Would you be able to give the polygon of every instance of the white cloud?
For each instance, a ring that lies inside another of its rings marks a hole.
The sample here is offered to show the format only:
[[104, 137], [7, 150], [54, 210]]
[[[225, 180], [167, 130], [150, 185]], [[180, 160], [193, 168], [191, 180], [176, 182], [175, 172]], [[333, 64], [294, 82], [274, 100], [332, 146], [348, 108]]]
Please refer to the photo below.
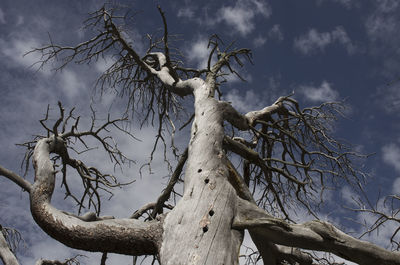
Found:
[[273, 40], [279, 42], [283, 40], [284, 38], [283, 33], [279, 24], [276, 24], [272, 26], [265, 36], [261, 35], [258, 35], [253, 41], [253, 45], [256, 47], [260, 47], [264, 45], [268, 40]]
[[10, 39], [11, 40], [1, 39], [0, 37], [0, 54], [2, 54], [12, 61], [16, 63], [20, 66], [29, 67], [40, 60], [40, 57], [38, 53], [33, 53], [26, 55], [25, 54], [29, 51], [40, 46], [36, 40], [32, 38]]
[[331, 34], [328, 32], [320, 33], [315, 29], [310, 29], [308, 33], [299, 37], [299, 38], [295, 39], [294, 46], [295, 48], [304, 54], [308, 54], [313, 52], [317, 49], [321, 50], [322, 51], [324, 50], [325, 46], [329, 45], [332, 41]]
[[280, 41], [282, 41], [284, 38], [282, 30], [280, 25], [279, 24], [275, 24], [269, 31], [268, 33], [268, 37], [275, 40]]
[[306, 100], [314, 102], [319, 102], [334, 101], [338, 99], [339, 95], [339, 93], [331, 87], [331, 84], [324, 80], [319, 87], [307, 85], [300, 86], [300, 88], [299, 92], [304, 96]]
[[238, 0], [234, 6], [226, 6], [221, 8], [218, 13], [221, 17], [220, 19], [227, 24], [231, 26], [242, 35], [244, 36], [250, 33], [255, 27], [254, 23], [254, 19], [256, 15], [261, 15], [268, 18], [271, 14], [271, 10], [267, 3], [263, 1], [259, 0]]
[[345, 186], [340, 190], [341, 194], [341, 195], [345, 202], [346, 202], [351, 205], [357, 206], [355, 199], [358, 199], [358, 197], [356, 193], [348, 186]]
[[353, 54], [355, 51], [355, 46], [353, 45], [351, 40], [347, 34], [347, 33], [343, 27], [339, 26], [333, 31], [331, 33], [333, 41], [336, 41], [344, 46], [349, 54]]
[[215, 27], [217, 24], [224, 23], [230, 27], [228, 31], [229, 32], [236, 35], [238, 33], [242, 36], [246, 36], [256, 28], [255, 19], [257, 16], [266, 18], [270, 17], [272, 13], [271, 9], [266, 0], [237, 0], [227, 4], [226, 3], [221, 7], [214, 5], [216, 4], [211, 5], [210, 3], [202, 5], [201, 7], [196, 6], [193, 2], [188, 1], [179, 8], [177, 14], [178, 17], [185, 18], [195, 22], [202, 26], [211, 27]]
[[295, 39], [294, 44], [294, 48], [306, 55], [311, 54], [318, 52], [324, 52], [325, 48], [329, 45], [336, 43], [338, 43], [344, 46], [349, 54], [353, 54], [355, 51], [355, 47], [352, 42], [344, 28], [339, 26], [330, 32], [318, 32], [315, 28], [310, 29], [307, 33]]
[[18, 15], [17, 17], [16, 26], [19, 26], [23, 24], [24, 22], [24, 17], [22, 15]]
[[98, 61], [96, 61], [94, 65], [96, 70], [97, 70], [101, 73], [103, 73], [111, 67], [114, 62], [115, 64], [115, 60], [110, 56], [105, 56], [107, 57], [100, 57]]
[[280, 76], [276, 77], [270, 77], [267, 82], [266, 88], [261, 91], [263, 92], [253, 90], [245, 89], [244, 87], [243, 91], [236, 89], [231, 89], [224, 95], [223, 100], [230, 102], [234, 106], [236, 110], [243, 113], [263, 108], [271, 104], [281, 96], [287, 94], [287, 93], [284, 89], [280, 87]]
[[207, 38], [201, 36], [197, 38], [196, 39], [196, 40], [191, 43], [190, 44], [190, 45], [186, 50], [187, 59], [191, 62], [192, 62], [196, 63], [196, 67], [200, 69], [208, 67], [207, 66], [207, 65], [209, 54], [211, 50], [207, 48], [208, 44], [208, 42]]
[[[361, 239], [366, 240], [385, 248], [390, 248], [391, 243], [391, 238], [393, 234], [399, 227], [399, 223], [395, 221], [390, 221], [390, 220], [379, 226], [379, 228], [366, 235]], [[365, 224], [366, 227], [373, 227], [377, 220], [377, 215], [370, 213], [366, 212], [362, 212], [358, 214], [358, 218], [359, 222]], [[384, 213], [390, 216], [392, 214], [391, 207], [388, 207], [387, 202], [385, 206], [385, 198], [380, 198], [375, 204], [376, 210], [380, 212]], [[393, 240], [399, 240], [398, 235]], [[360, 231], [360, 235], [363, 231]]]
[[396, 178], [394, 182], [393, 181], [392, 192], [395, 194], [400, 194], [400, 178]]
[[367, 33], [372, 41], [376, 41], [382, 39], [388, 39], [389, 35], [395, 31], [398, 27], [398, 25], [399, 21], [393, 16], [388, 15], [386, 16], [382, 16], [381, 14], [377, 14], [369, 17], [366, 22], [366, 27]]
[[390, 143], [382, 147], [381, 152], [382, 150], [382, 158], [385, 163], [394, 167], [396, 171], [400, 173], [400, 150], [399, 146], [394, 143]]
[[235, 108], [237, 110], [240, 112], [248, 112], [261, 107], [261, 103], [262, 103], [260, 95], [256, 93], [252, 90], [247, 90], [243, 95], [236, 89], [232, 89], [226, 94], [225, 99], [226, 101], [231, 102], [231, 103]]
[[61, 81], [61, 88], [62, 90], [69, 100], [73, 100], [75, 98], [79, 96], [80, 92], [83, 92], [86, 88], [83, 81], [81, 81], [73, 71], [64, 69], [62, 72], [60, 79]]
[[376, 0], [376, 2], [378, 5], [378, 9], [380, 12], [389, 13], [394, 11], [399, 7], [400, 3], [398, 0]]
[[331, 1], [332, 2], [338, 3], [342, 5], [348, 9], [352, 8], [353, 6], [357, 7], [358, 5], [358, 0], [317, 0], [317, 4], [321, 4], [322, 3]]
[[256, 47], [260, 47], [264, 45], [267, 41], [267, 38], [263, 36], [260, 35], [256, 37], [253, 41], [254, 46]]
[[182, 17], [192, 19], [194, 16], [194, 11], [192, 7], [188, 6], [181, 8], [178, 10], [178, 14], [177, 15], [178, 17]]
[[376, 0], [371, 13], [365, 21], [365, 29], [369, 39], [369, 53], [379, 60], [382, 63], [377, 66], [377, 71], [385, 77], [392, 79], [398, 76], [398, 70], [400, 66], [400, 52], [398, 47], [400, 46], [400, 36], [397, 31], [400, 27], [400, 2], [397, 0]]
[[2, 9], [0, 7], [0, 24], [6, 24], [5, 15]]
[[395, 80], [393, 80], [393, 84], [381, 86], [376, 89], [376, 93], [374, 96], [376, 102], [375, 102], [379, 107], [384, 109], [387, 113], [399, 114], [400, 106], [400, 83], [397, 79], [397, 76]]

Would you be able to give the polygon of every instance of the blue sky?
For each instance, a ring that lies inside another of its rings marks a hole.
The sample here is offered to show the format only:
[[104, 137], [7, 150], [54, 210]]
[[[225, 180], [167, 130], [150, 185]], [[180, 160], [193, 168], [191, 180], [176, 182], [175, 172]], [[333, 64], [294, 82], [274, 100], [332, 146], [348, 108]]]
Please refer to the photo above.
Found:
[[[396, 0], [308, 0], [304, 1], [268, 0], [204, 1], [186, 0], [182, 1], [126, 1], [135, 15], [128, 28], [135, 50], [143, 52], [146, 44], [143, 39], [146, 33], [155, 33], [163, 26], [156, 7], [159, 3], [165, 12], [171, 34], [179, 34], [179, 41], [172, 43], [185, 54], [187, 66], [198, 67], [204, 65], [208, 53], [207, 46], [208, 36], [216, 33], [227, 43], [234, 40], [236, 47], [252, 48], [254, 65], [248, 64], [240, 70], [247, 83], [231, 77], [228, 84], [222, 88], [225, 97], [240, 111], [245, 112], [271, 104], [278, 97], [293, 92], [303, 106], [317, 105], [325, 101], [345, 100], [348, 106], [347, 117], [334, 125], [337, 136], [351, 142], [358, 151], [376, 154], [364, 162], [365, 171], [371, 174], [366, 190], [375, 201], [378, 194], [400, 194], [400, 127], [398, 122], [400, 107], [400, 2]], [[90, 36], [90, 32], [82, 30], [81, 26], [87, 14], [100, 6], [100, 1], [3, 0], [0, 4], [0, 147], [0, 164], [19, 173], [24, 150], [14, 144], [23, 142], [42, 131], [38, 120], [42, 118], [49, 103], [55, 109], [58, 99], [68, 108], [75, 106], [80, 114], [87, 116], [95, 80], [110, 62], [101, 60], [90, 65], [72, 66], [54, 74], [50, 65], [41, 70], [30, 66], [39, 59], [37, 54], [22, 56], [25, 52], [48, 43], [50, 34], [53, 41], [65, 45], [77, 44]], [[20, 229], [26, 241], [26, 249], [22, 245], [17, 253], [23, 264], [31, 264], [40, 257], [64, 259], [78, 253], [65, 247], [44, 235], [30, 217], [27, 195], [7, 180], [0, 179], [0, 224]], [[104, 206], [104, 214], [126, 216], [145, 203], [154, 200], [165, 183], [166, 169], [159, 155], [153, 166], [153, 174], [139, 177], [135, 166], [121, 174], [138, 180], [131, 187], [116, 191], [114, 198]], [[131, 142], [121, 136], [122, 145], [128, 155], [138, 161], [147, 161], [155, 131], [148, 127], [140, 131], [135, 128], [134, 133], [142, 142]], [[364, 217], [346, 211], [337, 204], [332, 203], [329, 208], [331, 212], [325, 212], [321, 215], [339, 225], [351, 226], [357, 235], [361, 230], [354, 224], [350, 224], [342, 217], [347, 216], [360, 220]], [[344, 187], [329, 199], [352, 206], [350, 189]], [[372, 235], [369, 239], [382, 245], [396, 226], [390, 223], [378, 236]], [[101, 101], [97, 100], [96, 109], [105, 115], [115, 96], [108, 93]], [[73, 201], [63, 199], [63, 193], [60, 189], [53, 200], [62, 209], [72, 209]], [[106, 168], [102, 155], [93, 155], [85, 157], [100, 167]], [[98, 264], [101, 257], [97, 254], [81, 261], [87, 264]], [[130, 260], [116, 255], [108, 264], [118, 264]], [[117, 100], [110, 111], [116, 115], [122, 110]], [[182, 146], [188, 141], [187, 135], [181, 134], [177, 142]], [[32, 175], [28, 174], [27, 178], [32, 181]]]

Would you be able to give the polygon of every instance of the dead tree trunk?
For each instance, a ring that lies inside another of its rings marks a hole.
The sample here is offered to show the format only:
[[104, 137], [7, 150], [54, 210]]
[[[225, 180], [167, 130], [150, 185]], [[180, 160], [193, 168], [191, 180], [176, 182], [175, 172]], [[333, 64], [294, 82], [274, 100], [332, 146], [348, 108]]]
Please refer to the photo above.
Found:
[[160, 254], [162, 264], [238, 264], [239, 249], [243, 238], [243, 231], [231, 229], [231, 224], [235, 215], [236, 197], [236, 192], [228, 180], [228, 174], [227, 159], [223, 147], [224, 130], [223, 125], [223, 116], [219, 102], [213, 98], [212, 91], [207, 83], [200, 79], [196, 79], [194, 88], [195, 106], [195, 117], [193, 122], [189, 147], [189, 154], [185, 174], [184, 193], [182, 198], [171, 212], [167, 216], [164, 223], [163, 241]]

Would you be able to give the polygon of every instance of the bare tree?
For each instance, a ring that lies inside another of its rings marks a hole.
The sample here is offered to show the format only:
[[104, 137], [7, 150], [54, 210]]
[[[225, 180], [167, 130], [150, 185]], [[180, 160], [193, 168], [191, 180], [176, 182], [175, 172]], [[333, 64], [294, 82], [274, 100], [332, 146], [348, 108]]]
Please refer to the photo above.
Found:
[[[139, 54], [125, 36], [122, 25], [124, 18], [111, 6], [106, 5], [91, 14], [84, 25], [94, 31], [94, 37], [73, 47], [60, 46], [53, 43], [33, 51], [42, 53], [41, 65], [56, 59], [61, 62], [60, 69], [72, 62], [89, 63], [103, 56], [112, 55], [116, 60], [99, 79], [98, 88], [102, 91], [111, 88], [129, 98], [128, 109], [137, 114], [141, 123], [152, 122], [158, 132], [151, 155], [160, 143], [168, 151], [166, 131], [170, 132], [173, 139], [182, 112], [194, 110], [194, 115], [181, 126], [191, 125], [190, 138], [187, 148], [180, 156], [172, 141], [171, 151], [179, 157], [178, 164], [171, 174], [170, 181], [160, 197], [133, 213], [130, 218], [118, 219], [108, 216], [100, 216], [100, 190], [107, 191], [111, 187], [122, 185], [113, 175], [105, 174], [70, 155], [75, 142], [79, 142], [89, 149], [85, 141], [89, 138], [95, 139], [109, 155], [115, 167], [129, 161], [108, 134], [110, 127], [128, 133], [123, 124], [126, 119], [109, 119], [99, 125], [94, 109], [90, 129], [80, 130], [80, 119], [72, 110], [67, 114], [59, 102], [59, 118], [50, 126], [49, 114], [40, 122], [47, 132], [24, 144], [27, 149], [26, 166], [32, 161], [35, 172], [33, 183], [0, 166], [0, 174], [8, 178], [30, 194], [30, 205], [33, 218], [48, 235], [72, 248], [95, 252], [124, 254], [133, 256], [152, 255], [162, 264], [238, 264], [239, 251], [245, 229], [250, 233], [264, 264], [328, 264], [330, 260], [314, 256], [310, 250], [331, 253], [359, 264], [400, 264], [400, 253], [386, 250], [371, 243], [354, 238], [327, 222], [316, 220], [300, 224], [293, 222], [291, 206], [302, 207], [315, 216], [322, 199], [324, 190], [345, 183], [360, 187], [364, 176], [351, 161], [360, 156], [331, 135], [331, 124], [342, 111], [340, 103], [326, 103], [316, 107], [302, 109], [291, 95], [279, 97], [273, 104], [261, 109], [241, 114], [229, 103], [218, 98], [220, 87], [228, 74], [240, 76], [237, 70], [246, 60], [251, 62], [251, 51], [247, 49], [236, 49], [233, 44], [226, 45], [215, 35], [209, 38], [210, 52], [206, 69], [187, 68], [176, 51], [171, 46], [165, 15], [159, 6], [164, 28], [161, 38], [148, 35], [149, 47], [145, 54]], [[50, 204], [57, 174], [61, 179], [67, 194], [77, 202], [81, 210], [85, 201], [94, 207], [96, 212], [77, 215], [59, 210]], [[76, 170], [81, 178], [84, 191], [81, 197], [73, 195], [69, 189], [67, 168]], [[182, 178], [184, 182], [184, 192], [175, 205], [168, 204], [170, 197], [177, 194], [173, 188]], [[5, 251], [0, 253], [6, 264], [16, 264], [6, 259], [9, 254]], [[232, 161], [239, 161], [244, 171], [240, 174]], [[101, 260], [105, 265], [106, 253]], [[187, 107], [193, 101], [193, 107]]]

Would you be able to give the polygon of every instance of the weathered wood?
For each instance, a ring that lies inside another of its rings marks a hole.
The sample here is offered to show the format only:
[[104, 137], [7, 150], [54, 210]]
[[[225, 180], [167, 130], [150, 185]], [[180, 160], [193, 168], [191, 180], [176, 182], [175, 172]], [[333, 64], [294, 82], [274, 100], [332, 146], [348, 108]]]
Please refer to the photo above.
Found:
[[199, 81], [194, 88], [195, 104], [195, 117], [192, 128], [188, 159], [185, 174], [185, 184], [183, 197], [176, 206], [167, 216], [164, 223], [163, 241], [160, 254], [162, 265], [198, 264], [238, 264], [238, 255], [243, 236], [243, 232], [231, 229], [231, 223], [234, 218], [237, 193], [228, 181], [228, 174], [227, 159], [222, 148], [224, 134], [222, 113], [219, 109], [219, 103], [213, 97], [209, 97], [210, 90], [205, 82]]
[[85, 221], [71, 214], [67, 214], [55, 208], [50, 204], [55, 182], [55, 172], [52, 161], [50, 159], [50, 153], [62, 149], [62, 141], [58, 140], [54, 137], [40, 139], [36, 145], [33, 157], [33, 162], [35, 169], [35, 181], [30, 192], [31, 212], [34, 219], [39, 226], [49, 235], [60, 242], [71, 247], [88, 251], [93, 251], [108, 252], [132, 255], [150, 255], [158, 253], [162, 231], [162, 221], [145, 222], [134, 219], [109, 219], [101, 220], [101, 217], [95, 221]]

